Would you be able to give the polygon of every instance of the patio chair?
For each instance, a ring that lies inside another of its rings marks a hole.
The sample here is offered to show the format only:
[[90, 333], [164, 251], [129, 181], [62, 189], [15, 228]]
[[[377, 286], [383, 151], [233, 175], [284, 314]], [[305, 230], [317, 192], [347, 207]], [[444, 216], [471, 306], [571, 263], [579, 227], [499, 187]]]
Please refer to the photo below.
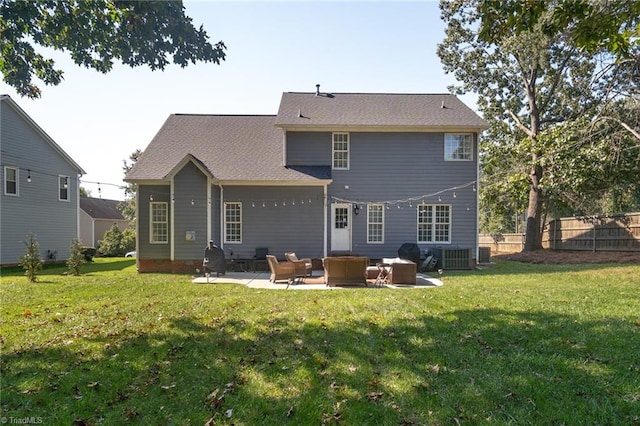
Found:
[[295, 264], [288, 262], [284, 262], [280, 263], [275, 256], [270, 255], [266, 255], [266, 260], [269, 266], [271, 273], [270, 278], [270, 282], [275, 283], [276, 281], [287, 280], [288, 283], [292, 283], [295, 279]]
[[264, 264], [264, 268], [266, 272], [267, 268], [267, 256], [269, 253], [269, 249], [267, 248], [261, 247], [255, 249], [255, 254], [253, 258], [253, 272], [256, 272], [256, 265], [259, 264]]
[[286, 260], [294, 264], [296, 272], [296, 277], [301, 276], [305, 277], [310, 276], [313, 268], [311, 259], [309, 258], [298, 259], [295, 252], [286, 252], [285, 255]]

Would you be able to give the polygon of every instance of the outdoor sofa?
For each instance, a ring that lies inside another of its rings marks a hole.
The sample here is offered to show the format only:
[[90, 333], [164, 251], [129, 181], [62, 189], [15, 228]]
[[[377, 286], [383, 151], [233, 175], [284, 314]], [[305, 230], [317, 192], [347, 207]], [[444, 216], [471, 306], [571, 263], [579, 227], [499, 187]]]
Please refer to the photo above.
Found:
[[332, 286], [338, 284], [355, 284], [366, 285], [366, 269], [370, 261], [367, 257], [345, 256], [339, 257], [328, 257], [323, 260], [324, 274], [325, 282], [327, 286]]

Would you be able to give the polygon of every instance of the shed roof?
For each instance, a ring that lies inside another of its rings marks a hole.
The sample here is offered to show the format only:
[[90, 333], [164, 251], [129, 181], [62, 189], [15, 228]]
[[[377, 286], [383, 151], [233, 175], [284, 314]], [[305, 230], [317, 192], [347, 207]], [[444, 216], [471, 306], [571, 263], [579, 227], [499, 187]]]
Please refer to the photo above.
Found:
[[397, 94], [375, 93], [313, 93], [285, 92], [282, 97], [275, 125], [283, 128], [344, 127], [364, 127], [387, 128], [401, 127], [450, 129], [483, 129], [487, 127], [487, 122], [452, 94]]
[[322, 167], [315, 167], [299, 169], [283, 166], [283, 131], [274, 125], [275, 115], [214, 115], [172, 114], [166, 121], [127, 175], [128, 181], [155, 180], [168, 180], [176, 165], [186, 158], [192, 158], [207, 170], [213, 178], [223, 181], [269, 181], [310, 182], [326, 179], [329, 172]]
[[80, 197], [80, 208], [91, 217], [95, 219], [125, 220], [121, 212], [117, 207], [120, 202], [121, 201], [88, 197]]

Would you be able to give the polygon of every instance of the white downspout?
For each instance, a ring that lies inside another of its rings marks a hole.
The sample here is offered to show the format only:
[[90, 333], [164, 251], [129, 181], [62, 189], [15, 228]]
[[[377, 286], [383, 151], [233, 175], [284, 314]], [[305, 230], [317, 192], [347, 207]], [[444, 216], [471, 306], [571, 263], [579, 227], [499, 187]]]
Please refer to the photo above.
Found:
[[212, 229], [211, 224], [212, 226], [211, 219], [212, 221], [211, 214], [212, 205], [211, 192], [211, 187], [212, 183], [210, 178], [207, 178], [207, 238], [207, 242], [204, 243], [207, 244], [209, 239], [210, 241], [212, 238]]
[[323, 208], [324, 226], [323, 230], [324, 236], [323, 257], [327, 257], [328, 253], [328, 229], [327, 231], [328, 223], [328, 219], [329, 211], [328, 213], [327, 192], [327, 185], [323, 185]]
[[224, 189], [222, 185], [223, 184], [219, 184], [220, 190], [220, 246], [223, 251], [224, 251], [225, 247], [224, 246]]
[[174, 209], [175, 211], [174, 179], [172, 177], [170, 184], [170, 217], [171, 215], [170, 224], [171, 229], [170, 236], [170, 259], [172, 263], [175, 258], [175, 243], [174, 245], [175, 237], [175, 214]]

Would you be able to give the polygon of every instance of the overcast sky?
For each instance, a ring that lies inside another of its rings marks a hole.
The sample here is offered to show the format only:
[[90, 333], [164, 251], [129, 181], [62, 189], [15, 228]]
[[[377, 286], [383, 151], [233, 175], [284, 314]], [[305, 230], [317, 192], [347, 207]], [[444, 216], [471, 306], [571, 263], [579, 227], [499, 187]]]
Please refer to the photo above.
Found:
[[[417, 93], [447, 93], [447, 86], [456, 83], [452, 75], [445, 75], [435, 50], [444, 37], [444, 25], [441, 20], [437, 1], [389, 2], [366, 1], [352, 2], [229, 2], [185, 2], [187, 12], [196, 26], [203, 25], [213, 42], [224, 41], [227, 46], [227, 59], [219, 65], [197, 64], [183, 69], [177, 66], [154, 72], [145, 67], [130, 68], [118, 64], [111, 73], [104, 74], [78, 67], [62, 53], [55, 53], [56, 64], [63, 69], [65, 80], [57, 87], [40, 86], [44, 93], [38, 101], [22, 98], [6, 84], [0, 82], [0, 93], [9, 95], [88, 173], [82, 177], [82, 185], [95, 197], [124, 199], [122, 162], [135, 150], [145, 148], [171, 113], [230, 114], [276, 114], [283, 91], [315, 91], [315, 84], [321, 84], [321, 90], [329, 92]], [[461, 97], [471, 108], [476, 109], [474, 95]]]

